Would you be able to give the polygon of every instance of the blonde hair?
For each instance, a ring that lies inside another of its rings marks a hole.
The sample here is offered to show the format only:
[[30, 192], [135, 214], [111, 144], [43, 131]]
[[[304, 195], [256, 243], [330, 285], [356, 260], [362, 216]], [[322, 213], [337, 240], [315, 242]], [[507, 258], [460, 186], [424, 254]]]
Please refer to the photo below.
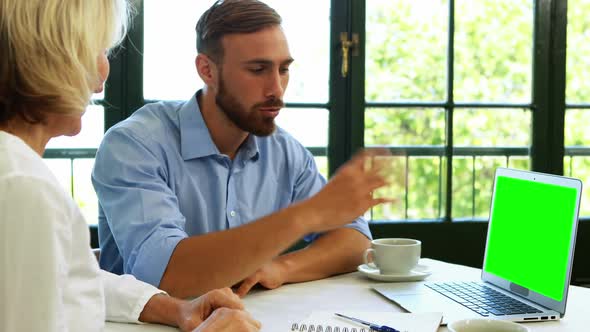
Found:
[[129, 8], [125, 0], [0, 0], [0, 126], [19, 114], [24, 120], [35, 123], [44, 121], [43, 112], [80, 113], [84, 111], [99, 80], [99, 73], [97, 64], [98, 56], [121, 41], [127, 29]]

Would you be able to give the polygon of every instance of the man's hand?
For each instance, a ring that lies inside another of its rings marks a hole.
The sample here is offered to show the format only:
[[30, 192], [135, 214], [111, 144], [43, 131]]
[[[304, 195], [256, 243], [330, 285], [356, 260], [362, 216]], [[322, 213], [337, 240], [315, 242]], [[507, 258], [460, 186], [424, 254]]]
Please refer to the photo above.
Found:
[[[322, 190], [302, 204], [306, 207], [308, 217], [306, 219], [314, 222], [313, 231], [320, 232], [339, 227], [364, 214], [368, 209], [380, 204], [393, 201], [391, 198], [374, 198], [372, 192], [387, 185], [386, 171], [384, 159], [388, 156], [387, 150], [366, 150], [358, 153], [338, 170]], [[318, 216], [322, 218], [312, 218]]]
[[276, 260], [271, 261], [271, 262], [264, 265], [252, 275], [242, 281], [240, 285], [236, 291], [236, 294], [242, 297], [246, 295], [250, 290], [253, 287], [258, 284], [268, 289], [274, 289], [280, 287], [285, 281], [285, 270], [281, 264]]

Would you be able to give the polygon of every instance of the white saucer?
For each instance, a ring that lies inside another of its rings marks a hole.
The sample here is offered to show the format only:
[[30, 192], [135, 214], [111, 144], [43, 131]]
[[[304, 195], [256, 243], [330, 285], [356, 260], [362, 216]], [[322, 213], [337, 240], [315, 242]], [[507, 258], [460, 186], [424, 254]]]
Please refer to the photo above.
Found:
[[431, 275], [432, 273], [426, 265], [418, 264], [414, 269], [407, 273], [399, 274], [389, 274], [385, 275], [380, 273], [379, 269], [373, 265], [363, 264], [358, 266], [357, 270], [362, 274], [374, 280], [383, 281], [395, 282], [418, 281], [422, 280]]

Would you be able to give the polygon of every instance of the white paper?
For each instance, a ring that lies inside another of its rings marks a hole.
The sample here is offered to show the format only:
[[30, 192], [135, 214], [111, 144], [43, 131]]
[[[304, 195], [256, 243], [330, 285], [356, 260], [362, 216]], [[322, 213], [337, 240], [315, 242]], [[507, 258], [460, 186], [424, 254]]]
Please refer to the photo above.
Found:
[[411, 313], [389, 312], [361, 312], [357, 311], [353, 312], [341, 311], [318, 311], [312, 313], [308, 318], [300, 322], [296, 322], [296, 329], [293, 329], [295, 324], [292, 324], [287, 331], [300, 331], [303, 324], [307, 325], [305, 331], [309, 331], [312, 324], [314, 327], [313, 331], [317, 331], [318, 326], [322, 326], [323, 332], [330, 325], [333, 331], [335, 327], [339, 327], [341, 332], [345, 326], [350, 331], [351, 327], [361, 332], [363, 327], [366, 331], [370, 331], [367, 326], [336, 316], [335, 312], [352, 317], [361, 319], [379, 325], [386, 325], [402, 332], [436, 332], [442, 319], [442, 313]]

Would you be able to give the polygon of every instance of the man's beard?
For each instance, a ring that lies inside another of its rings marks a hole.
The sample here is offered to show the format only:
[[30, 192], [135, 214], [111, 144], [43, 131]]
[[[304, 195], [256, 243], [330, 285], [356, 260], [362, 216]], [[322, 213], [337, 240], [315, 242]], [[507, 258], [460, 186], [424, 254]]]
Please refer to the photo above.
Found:
[[262, 103], [255, 104], [249, 110], [241, 106], [236, 97], [228, 93], [227, 93], [223, 79], [220, 79], [219, 86], [219, 90], [216, 96], [216, 104], [227, 117], [239, 128], [256, 136], [268, 136], [275, 132], [276, 126], [272, 117], [263, 117], [258, 109], [265, 107], [283, 107], [284, 105], [281, 99], [270, 99]]

